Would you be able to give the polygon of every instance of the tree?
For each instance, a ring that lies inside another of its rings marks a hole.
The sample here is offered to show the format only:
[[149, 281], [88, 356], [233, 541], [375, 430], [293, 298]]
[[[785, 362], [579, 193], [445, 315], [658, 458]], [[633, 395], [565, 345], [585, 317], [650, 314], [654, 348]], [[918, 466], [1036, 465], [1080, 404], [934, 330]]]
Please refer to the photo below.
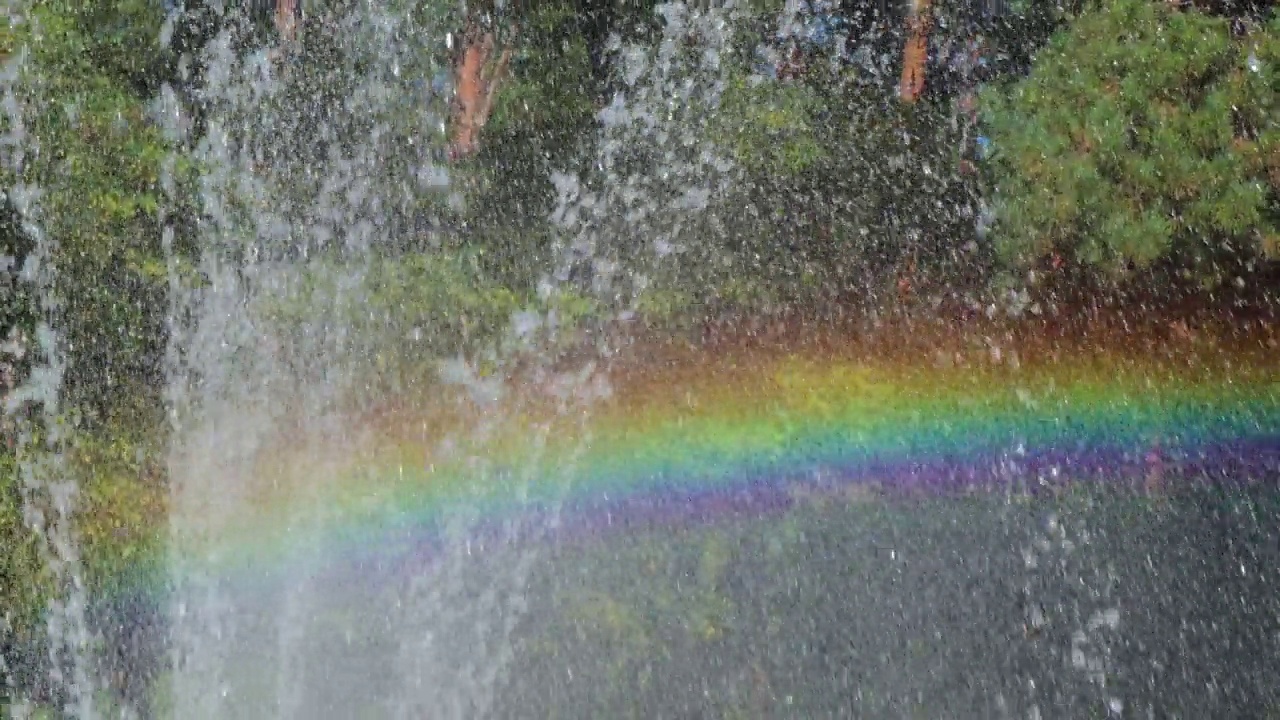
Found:
[[1234, 36], [1229, 20], [1146, 0], [1113, 0], [1086, 11], [1041, 53], [1030, 76], [1007, 90], [992, 87], [982, 96], [993, 147], [992, 180], [998, 217], [996, 246], [999, 256], [1012, 266], [1025, 266], [1056, 252], [1115, 281], [1145, 269], [1163, 276], [1210, 285], [1249, 274], [1263, 258], [1280, 256], [1280, 20], [1274, 20], [1243, 37]]

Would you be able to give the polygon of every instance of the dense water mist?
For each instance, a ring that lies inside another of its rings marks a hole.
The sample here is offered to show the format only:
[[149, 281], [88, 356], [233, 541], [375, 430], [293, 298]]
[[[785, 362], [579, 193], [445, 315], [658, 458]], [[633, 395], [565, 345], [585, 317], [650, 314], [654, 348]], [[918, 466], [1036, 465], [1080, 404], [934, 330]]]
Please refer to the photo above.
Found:
[[[189, 92], [203, 110], [203, 132], [194, 133], [175, 92], [164, 116], [169, 131], [197, 149], [202, 223], [198, 287], [175, 276], [169, 399], [175, 429], [170, 465], [172, 708], [184, 717], [222, 717], [248, 713], [284, 717], [473, 717], [486, 715], [513, 658], [510, 634], [523, 616], [528, 577], [541, 552], [534, 547], [513, 549], [494, 565], [469, 562], [472, 526], [480, 517], [463, 492], [448, 506], [441, 561], [407, 577], [387, 576], [371, 586], [359, 575], [322, 582], [313, 576], [327, 560], [312, 551], [326, 532], [343, 524], [342, 509], [317, 506], [306, 498], [325, 496], [323, 464], [275, 518], [287, 525], [286, 568], [230, 581], [201, 568], [218, 565], [229, 527], [254, 503], [264, 453], [280, 452], [278, 428], [288, 425], [287, 444], [325, 450], [335, 458], [359, 452], [363, 438], [350, 413], [395, 399], [378, 397], [375, 356], [389, 351], [367, 327], [380, 321], [363, 311], [374, 288], [365, 280], [372, 264], [399, 252], [397, 234], [430, 213], [430, 203], [456, 203], [439, 150], [447, 97], [419, 82], [442, 72], [421, 59], [443, 56], [450, 32], [441, 18], [418, 19], [408, 6], [375, 11], [363, 7], [326, 16], [316, 27], [340, 35], [343, 64], [317, 67], [272, 61], [266, 51], [238, 47], [234, 21], [189, 59], [203, 68], [203, 80]], [[668, 35], [649, 71], [638, 48], [614, 47], [631, 58], [629, 81], [654, 77], [634, 99], [621, 94], [605, 113], [603, 132], [612, 137], [629, 114], [645, 127], [644, 135], [604, 142], [594, 193], [628, 194], [631, 229], [649, 228], [677, 193], [696, 194], [700, 173], [635, 166], [625, 183], [613, 168], [622, 145], [651, 159], [688, 145], [659, 114], [660, 97], [681, 82], [688, 99], [715, 100], [695, 80], [720, 71], [714, 54], [725, 38], [710, 35], [701, 61], [675, 55], [690, 29], [727, 32], [720, 11], [709, 17], [675, 4], [666, 7]], [[624, 210], [586, 194], [564, 199], [557, 213], [574, 231], [557, 267], [585, 263], [586, 290], [606, 299], [620, 279], [631, 279], [621, 236], [604, 246], [590, 238], [607, 235]], [[462, 385], [488, 412], [472, 426], [447, 429], [473, 443], [497, 432], [536, 436], [549, 430], [517, 427], [498, 386], [486, 388], [467, 358], [445, 358], [442, 378]], [[563, 413], [589, 413], [592, 373], [589, 356], [572, 367], [532, 375], [564, 394]], [[497, 466], [480, 454], [468, 462], [477, 486], [500, 483], [517, 496], [539, 458], [521, 458], [526, 467]], [[528, 368], [552, 360], [528, 345], [530, 329], [554, 328], [554, 318], [532, 309], [516, 315], [511, 338]], [[569, 274], [552, 267], [542, 288], [544, 299], [570, 286]], [[635, 186], [660, 175], [667, 189], [661, 196]], [[508, 365], [511, 352], [500, 339], [489, 361]], [[428, 446], [450, 442], [445, 433], [424, 439]]]

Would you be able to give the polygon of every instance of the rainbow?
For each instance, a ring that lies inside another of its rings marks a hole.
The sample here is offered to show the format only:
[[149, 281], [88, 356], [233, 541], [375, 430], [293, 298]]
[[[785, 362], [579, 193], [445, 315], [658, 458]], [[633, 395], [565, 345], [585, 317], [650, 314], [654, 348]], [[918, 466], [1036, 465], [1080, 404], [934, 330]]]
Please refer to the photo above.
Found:
[[[819, 343], [790, 348], [652, 349], [602, 370], [609, 392], [583, 406], [560, 406], [540, 393], [546, 383], [509, 384], [506, 399], [488, 409], [443, 413], [418, 407], [364, 423], [364, 443], [317, 461], [314, 445], [276, 454], [267, 470], [277, 494], [262, 494], [217, 544], [216, 560], [226, 573], [254, 573], [304, 555], [320, 565], [386, 569], [440, 548], [457, 518], [469, 544], [485, 545], [591, 538], [665, 524], [697, 523], [783, 512], [804, 503], [997, 493], [1026, 496], [1091, 484], [1164, 491], [1191, 483], [1274, 482], [1280, 475], [1280, 365], [1267, 345], [1202, 340], [1199, 346], [1152, 346], [1133, 341], [1099, 349], [1087, 343], [1008, 341], [1003, 348], [989, 337], [906, 347]], [[312, 533], [295, 532], [300, 502], [324, 518]]]

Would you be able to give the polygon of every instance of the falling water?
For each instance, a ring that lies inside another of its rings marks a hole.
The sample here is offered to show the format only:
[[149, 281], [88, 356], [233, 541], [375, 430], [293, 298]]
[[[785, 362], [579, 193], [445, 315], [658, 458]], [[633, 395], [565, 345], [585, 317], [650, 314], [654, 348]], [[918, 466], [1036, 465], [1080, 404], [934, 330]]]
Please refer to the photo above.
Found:
[[737, 6], [729, 1], [707, 11], [678, 2], [657, 6], [664, 34], [653, 47], [623, 43], [615, 36], [608, 42], [623, 86], [599, 114], [600, 136], [593, 172], [584, 179], [560, 173], [553, 178], [560, 196], [551, 220], [563, 231], [557, 266], [546, 287], [563, 284], [576, 277], [590, 278], [589, 289], [623, 314], [632, 311], [651, 281], [682, 254], [695, 263], [704, 260], [716, 237], [724, 237], [718, 216], [709, 210], [712, 199], [728, 193], [739, 176], [731, 156], [715, 142], [710, 129], [727, 86]]
[[[414, 80], [440, 74], [421, 59], [443, 56], [445, 16], [423, 25], [408, 8], [356, 9], [324, 17], [318, 29], [337, 38], [343, 64], [307, 78], [303, 67], [247, 42], [250, 17], [217, 6], [170, 15], [159, 41], [166, 43], [201, 24], [221, 29], [179, 59], [189, 84], [184, 92], [166, 85], [155, 102], [155, 117], [169, 139], [196, 160], [198, 178], [183, 177], [174, 155], [159, 179], [170, 203], [161, 209], [162, 222], [193, 210], [199, 217], [199, 253], [193, 268], [175, 246], [175, 227], [163, 231], [169, 283], [166, 403], [170, 421], [170, 677], [163, 704], [182, 717], [221, 717], [244, 710], [284, 717], [342, 716], [375, 706], [394, 716], [471, 716], [482, 713], [513, 652], [506, 641], [520, 615], [522, 586], [536, 554], [517, 552], [500, 575], [475, 576], [466, 539], [475, 514], [462, 505], [453, 514], [450, 535], [460, 540], [443, 564], [376, 598], [315, 586], [308, 548], [332, 522], [331, 511], [296, 498], [286, 514], [295, 561], [282, 575], [257, 578], [255, 591], [234, 585], [214, 571], [229, 528], [252, 504], [262, 458], [288, 427], [288, 443], [355, 453], [364, 438], [347, 424], [352, 407], [377, 403], [366, 393], [378, 341], [358, 332], [370, 265], [418, 227], [423, 202], [458, 203], [437, 156], [447, 98]], [[614, 302], [646, 286], [636, 268], [678, 251], [685, 229], [732, 167], [698, 138], [725, 82], [719, 53], [727, 47], [728, 15], [663, 5], [667, 31], [656, 53], [615, 43], [628, 89], [601, 113], [602, 143], [591, 193], [564, 196], [555, 215], [568, 241], [542, 287], [545, 296], [584, 279], [598, 297]], [[6, 405], [18, 425], [27, 520], [45, 539], [41, 549], [61, 591], [48, 616], [52, 681], [67, 691], [67, 712], [93, 718], [94, 668], [72, 516], [77, 488], [64, 466], [59, 401], [63, 353], [56, 328], [42, 322], [28, 351], [40, 361]], [[8, 189], [36, 244], [23, 270], [48, 317], [56, 310], [55, 236], [39, 230], [38, 187]], [[40, 151], [35, 138], [23, 132], [24, 104], [38, 85], [18, 53], [6, 63], [6, 167], [21, 178], [24, 154]], [[581, 418], [584, 442], [590, 440], [584, 410], [606, 391], [588, 359], [575, 368], [532, 372], [568, 415]], [[333, 647], [317, 617], [357, 614], [367, 636], [363, 650]], [[615, 220], [653, 232], [648, 260], [629, 256]], [[482, 404], [498, 401], [461, 359], [451, 374]], [[476, 457], [474, 472], [518, 486], [530, 478]], [[528, 355], [530, 311], [516, 317], [512, 345]], [[468, 430], [476, 439], [496, 432], [510, 420], [497, 415]], [[698, 112], [678, 117], [664, 98], [673, 92]], [[282, 308], [301, 301], [309, 312], [282, 322]], [[666, 208], [685, 212], [675, 224], [658, 219]], [[301, 294], [318, 277], [323, 295]], [[554, 319], [544, 315], [534, 324], [554, 331]], [[691, 36], [702, 49], [687, 53]]]
[[[445, 42], [443, 25], [416, 25], [406, 10], [390, 9], [328, 16], [317, 25], [346, 39], [349, 66], [330, 67], [327, 94], [318, 104], [264, 52], [239, 53], [230, 28], [197, 52], [206, 70], [193, 98], [208, 113], [204, 133], [193, 137], [182, 102], [169, 90], [161, 111], [170, 134], [196, 148], [203, 225], [199, 285], [179, 275], [173, 261], [169, 400], [176, 437], [170, 458], [171, 503], [173, 707], [185, 717], [220, 717], [249, 708], [282, 717], [341, 717], [369, 711], [396, 717], [471, 717], [483, 714], [513, 655], [508, 638], [521, 616], [523, 585], [538, 555], [524, 548], [478, 570], [467, 538], [478, 516], [463, 503], [450, 513], [447, 535], [457, 539], [439, 564], [381, 593], [316, 584], [309, 548], [336, 519], [298, 497], [287, 515], [293, 563], [251, 593], [201, 569], [218, 563], [218, 536], [251, 502], [261, 456], [286, 425], [291, 443], [350, 453], [360, 448], [360, 433], [346, 424], [351, 402], [369, 404], [370, 357], [384, 349], [359, 332], [369, 264], [394, 249], [396, 231], [415, 216], [424, 193], [449, 204], [447, 172], [432, 155], [442, 126], [443, 97], [423, 94], [411, 78], [433, 75], [439, 68], [412, 66]], [[726, 10], [703, 13], [675, 4], [663, 6], [666, 33], [655, 54], [616, 43], [628, 88], [602, 114], [602, 143], [593, 192], [563, 198], [556, 215], [569, 242], [543, 285], [544, 297], [585, 278], [597, 298], [616, 303], [620, 279], [642, 285], [616, 221], [651, 230], [667, 209], [694, 218], [731, 167], [697, 136], [725, 82], [720, 57], [730, 35]], [[534, 350], [532, 380], [561, 398], [562, 413], [577, 418], [582, 443], [590, 442], [587, 409], [604, 391], [589, 357], [568, 368], [537, 370], [550, 359]], [[283, 329], [271, 311], [298, 299], [306, 274], [325, 276], [328, 295], [307, 297], [308, 312]], [[461, 359], [450, 361], [442, 377], [472, 388], [476, 402], [501, 408], [502, 398]], [[535, 477], [475, 457], [476, 481], [518, 488]], [[511, 346], [529, 355], [530, 327], [554, 328], [554, 318], [532, 310], [516, 316]], [[516, 429], [500, 410], [466, 430], [473, 440]], [[664, 256], [685, 237], [678, 221], [654, 234], [653, 251]], [[359, 643], [334, 637], [322, 618], [338, 616], [359, 627]], [[701, 109], [702, 117], [675, 117], [665, 98], [674, 93]], [[537, 448], [549, 427], [521, 428]], [[502, 366], [509, 351], [503, 345], [490, 360]], [[687, 53], [689, 35], [697, 35], [699, 52]]]
[[[35, 241], [21, 268], [21, 279], [32, 287], [38, 314], [34, 338], [23, 337], [20, 332], [8, 338], [3, 349], [10, 370], [28, 353], [34, 358], [28, 375], [5, 397], [4, 416], [15, 428], [24, 521], [35, 533], [42, 562], [51, 571], [53, 596], [46, 614], [49, 673], [54, 692], [63, 694], [63, 710], [77, 717], [90, 717], [96, 685], [90, 645], [92, 641], [86, 616], [87, 598], [73, 518], [79, 490], [67, 466], [65, 453], [72, 417], [60, 406], [66, 350], [57, 327], [51, 323], [59, 308], [56, 265], [57, 235], [42, 230], [39, 187], [22, 183], [7, 189], [7, 197], [22, 218], [24, 232]], [[26, 131], [25, 120], [33, 115], [29, 106], [41, 100], [41, 78], [33, 72], [24, 52], [16, 52], [4, 62], [3, 77], [4, 134], [0, 146], [0, 159], [10, 176], [26, 180], [28, 158], [42, 151], [38, 137]], [[11, 5], [7, 17], [12, 25], [32, 20]]]
[[[333, 511], [305, 500], [321, 492], [328, 477], [322, 463], [280, 518], [288, 524], [289, 568], [234, 585], [214, 571], [231, 522], [251, 508], [264, 453], [280, 446], [326, 448], [333, 463], [358, 450], [361, 439], [346, 412], [376, 399], [360, 397], [373, 372], [369, 340], [357, 331], [369, 289], [364, 277], [375, 258], [390, 251], [423, 194], [440, 194], [448, 176], [431, 155], [442, 128], [442, 98], [420, 92], [412, 80], [436, 71], [420, 64], [446, 36], [440, 26], [416, 26], [407, 8], [360, 9], [325, 16], [314, 29], [340, 39], [338, 66], [310, 67], [239, 47], [235, 18], [190, 60], [206, 67], [192, 100], [206, 112], [204, 133], [186, 137], [201, 164], [200, 284], [175, 277], [169, 398], [176, 433], [170, 461], [171, 505], [173, 711], [184, 717], [222, 717], [250, 712], [282, 717], [348, 717], [362, 712], [419, 717], [424, 702], [447, 716], [467, 716], [484, 703], [484, 680], [476, 673], [451, 676], [456, 668], [488, 664], [468, 656], [501, 653], [501, 627], [495, 644], [464, 639], [471, 625], [512, 613], [523, 565], [517, 561], [507, 577], [489, 577], [489, 603], [465, 603], [461, 561], [381, 592], [316, 584], [312, 549], [332, 522]], [[172, 134], [182, 137], [190, 127], [176, 98], [164, 113]], [[359, 644], [334, 636], [334, 616], [359, 626]], [[281, 322], [280, 309], [303, 303], [311, 310], [292, 322]], [[302, 287], [321, 276], [323, 293], [302, 298]], [[323, 88], [305, 86], [307, 69], [320, 71]]]

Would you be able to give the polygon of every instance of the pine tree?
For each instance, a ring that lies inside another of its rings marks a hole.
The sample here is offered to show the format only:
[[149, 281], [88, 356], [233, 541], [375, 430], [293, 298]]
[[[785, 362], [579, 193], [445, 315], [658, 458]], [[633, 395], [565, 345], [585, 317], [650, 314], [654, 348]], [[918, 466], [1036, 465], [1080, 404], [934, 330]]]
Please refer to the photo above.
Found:
[[1135, 270], [1150, 269], [1209, 286], [1244, 274], [1263, 258], [1280, 256], [1280, 18], [1246, 33], [1233, 32], [1230, 20], [1147, 0], [1113, 0], [1084, 13], [1040, 54], [1029, 77], [1008, 88], [988, 88], [983, 103], [995, 153], [991, 167], [997, 221], [995, 239], [998, 256], [1018, 267], [1055, 252], [1112, 279], [1131, 277]]

